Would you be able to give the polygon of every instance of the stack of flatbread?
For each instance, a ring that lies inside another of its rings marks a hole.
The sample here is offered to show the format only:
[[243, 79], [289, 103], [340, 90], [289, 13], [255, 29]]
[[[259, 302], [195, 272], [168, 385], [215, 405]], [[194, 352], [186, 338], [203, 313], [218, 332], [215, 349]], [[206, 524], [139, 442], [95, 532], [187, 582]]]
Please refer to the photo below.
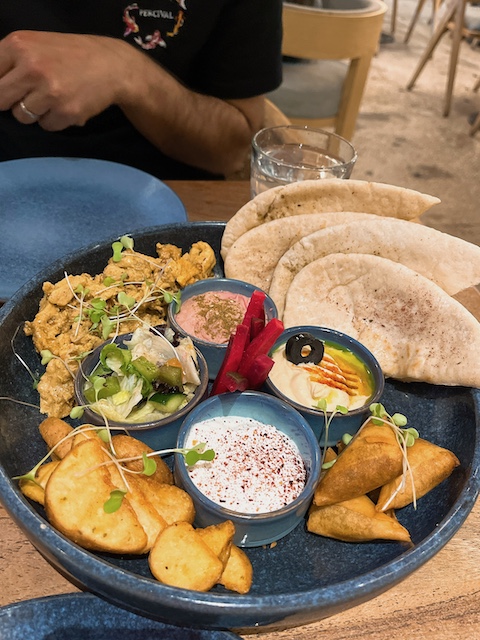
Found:
[[221, 248], [226, 277], [244, 280], [262, 288], [271, 296], [286, 327], [305, 325], [320, 325], [343, 331], [361, 342], [375, 354], [387, 377], [446, 385], [480, 386], [480, 322], [452, 296], [480, 282], [480, 247], [417, 223], [422, 213], [439, 202], [438, 198], [400, 187], [372, 182], [333, 179], [297, 183], [264, 192], [242, 207], [226, 225]]

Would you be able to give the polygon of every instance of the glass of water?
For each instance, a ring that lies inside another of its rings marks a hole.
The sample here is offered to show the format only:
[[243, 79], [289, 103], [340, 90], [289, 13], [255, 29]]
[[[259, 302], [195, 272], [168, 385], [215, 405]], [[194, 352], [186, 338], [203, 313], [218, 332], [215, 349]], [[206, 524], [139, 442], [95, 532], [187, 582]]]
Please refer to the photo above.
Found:
[[298, 181], [315, 179], [332, 178], [349, 179], [357, 157], [356, 150], [350, 142], [335, 133], [300, 125], [282, 125], [263, 129], [255, 134], [252, 142], [251, 165], [251, 193], [252, 197], [270, 188]]

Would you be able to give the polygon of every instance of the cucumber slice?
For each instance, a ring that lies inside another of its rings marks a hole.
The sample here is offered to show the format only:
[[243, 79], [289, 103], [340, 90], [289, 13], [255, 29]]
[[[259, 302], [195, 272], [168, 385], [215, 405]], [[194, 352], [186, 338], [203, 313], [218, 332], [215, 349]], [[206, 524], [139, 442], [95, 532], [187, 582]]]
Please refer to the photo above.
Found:
[[186, 398], [186, 394], [176, 393], [165, 394], [163, 393], [157, 393], [149, 398], [149, 402], [153, 405], [155, 409], [163, 413], [170, 414], [176, 411], [182, 404]]

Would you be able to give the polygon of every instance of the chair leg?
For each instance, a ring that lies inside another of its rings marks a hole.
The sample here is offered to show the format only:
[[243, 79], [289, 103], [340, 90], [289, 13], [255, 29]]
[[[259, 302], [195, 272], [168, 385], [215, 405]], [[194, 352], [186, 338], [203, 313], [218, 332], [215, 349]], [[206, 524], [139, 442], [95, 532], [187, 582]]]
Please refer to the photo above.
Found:
[[460, 0], [455, 10], [455, 20], [450, 59], [447, 86], [443, 114], [445, 118], [449, 115], [454, 84], [458, 59], [459, 50], [463, 35], [466, 0]]
[[407, 85], [407, 90], [411, 90], [423, 69], [430, 58], [435, 48], [442, 37], [448, 29], [448, 24], [451, 20], [455, 12], [455, 7], [454, 7], [444, 15], [442, 20], [440, 21], [431, 37], [426, 49], [420, 60], [414, 73], [410, 81]]
[[477, 115], [475, 120], [470, 129], [469, 134], [471, 136], [473, 136], [480, 128], [480, 111]]
[[392, 8], [391, 23], [391, 35], [393, 36], [395, 33], [396, 26], [397, 10], [397, 4], [398, 0], [393, 0]]
[[476, 92], [480, 89], [480, 76], [473, 88], [473, 91]]
[[404, 43], [408, 43], [409, 40], [415, 25], [418, 19], [425, 4], [425, 0], [419, 0], [414, 14], [411, 21], [404, 38]]

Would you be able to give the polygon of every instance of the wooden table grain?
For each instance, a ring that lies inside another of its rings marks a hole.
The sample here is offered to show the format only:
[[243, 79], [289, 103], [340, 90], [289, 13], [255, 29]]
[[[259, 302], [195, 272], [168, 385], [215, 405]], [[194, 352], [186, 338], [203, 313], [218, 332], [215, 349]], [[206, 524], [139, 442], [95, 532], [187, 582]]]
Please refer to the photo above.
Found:
[[[262, 640], [316, 640], [323, 638], [336, 640], [480, 640], [480, 504], [478, 502], [462, 527], [448, 544], [422, 567], [398, 585], [372, 600], [334, 616], [310, 625], [287, 630], [261, 634]], [[48, 564], [0, 505], [0, 606], [36, 597], [73, 592], [77, 589]], [[184, 202], [191, 220], [226, 220], [238, 210], [249, 198], [248, 182], [167, 182]], [[478, 291], [472, 290], [464, 295], [461, 301], [480, 316]]]

